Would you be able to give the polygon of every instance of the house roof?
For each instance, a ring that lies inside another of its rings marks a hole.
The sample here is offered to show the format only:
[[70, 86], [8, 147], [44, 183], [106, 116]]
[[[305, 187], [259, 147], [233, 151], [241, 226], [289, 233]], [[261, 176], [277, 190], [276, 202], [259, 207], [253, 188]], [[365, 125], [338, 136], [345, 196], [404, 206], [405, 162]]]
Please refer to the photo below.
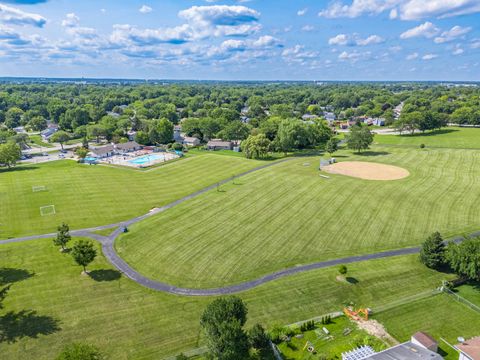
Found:
[[207, 144], [207, 146], [229, 147], [232, 146], [232, 142], [228, 141], [216, 140], [210, 140]]
[[115, 145], [118, 150], [132, 150], [140, 147], [140, 146], [137, 142], [133, 141], [131, 141], [124, 143], [120, 143]]
[[463, 353], [467, 355], [474, 360], [480, 360], [480, 336], [479, 336], [472, 338], [461, 343], [456, 345], [455, 347], [457, 348]]
[[427, 348], [438, 345], [438, 342], [430, 335], [424, 332], [417, 332], [411, 337]]
[[201, 141], [198, 138], [194, 137], [184, 137], [183, 140], [185, 142], [190, 142]]
[[90, 150], [93, 154], [100, 155], [104, 155], [113, 151], [114, 150], [114, 146], [112, 145], [107, 145], [105, 146], [99, 147], [90, 149]]
[[443, 360], [443, 357], [436, 353], [420, 346], [416, 345], [411, 342], [407, 342], [398, 345], [365, 358], [363, 359], [376, 360]]

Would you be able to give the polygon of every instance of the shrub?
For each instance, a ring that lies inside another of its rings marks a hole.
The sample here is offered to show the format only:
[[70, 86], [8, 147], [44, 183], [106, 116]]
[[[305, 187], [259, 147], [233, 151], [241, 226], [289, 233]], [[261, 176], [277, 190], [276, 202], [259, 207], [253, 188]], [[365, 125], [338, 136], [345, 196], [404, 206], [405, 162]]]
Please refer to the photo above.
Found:
[[72, 343], [74, 344], [67, 345], [61, 353], [57, 356], [56, 360], [100, 360], [104, 359], [103, 355], [99, 352], [97, 348], [91, 345], [87, 344], [77, 343]]
[[425, 148], [425, 144], [421, 143], [423, 144], [420, 144], [420, 148], [423, 148], [421, 149]]
[[340, 265], [339, 270], [338, 270], [340, 274], [344, 275], [346, 274], [348, 270], [346, 266], [344, 265]]

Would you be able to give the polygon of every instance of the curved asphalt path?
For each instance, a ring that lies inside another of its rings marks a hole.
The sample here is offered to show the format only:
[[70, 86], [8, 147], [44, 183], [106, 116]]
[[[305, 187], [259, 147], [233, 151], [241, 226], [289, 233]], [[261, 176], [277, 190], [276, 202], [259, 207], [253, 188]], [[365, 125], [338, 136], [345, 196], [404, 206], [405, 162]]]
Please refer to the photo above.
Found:
[[[124, 261], [117, 253], [114, 246], [115, 239], [123, 232], [123, 228], [129, 226], [154, 215], [165, 211], [184, 202], [194, 198], [234, 179], [292, 159], [290, 158], [260, 166], [224, 180], [200, 190], [159, 208], [154, 209], [148, 213], [123, 222], [83, 229], [70, 231], [71, 235], [91, 238], [101, 243], [103, 254], [111, 264], [126, 276], [141, 285], [150, 289], [177, 295], [194, 296], [226, 295], [245, 291], [274, 280], [287, 276], [307, 271], [339, 265], [403, 255], [414, 254], [420, 251], [419, 247], [406, 248], [363, 255], [329, 260], [285, 269], [263, 276], [259, 278], [234, 285], [217, 288], [204, 289], [186, 288], [178, 287], [162, 282], [150, 279], [140, 274]], [[53, 238], [57, 233], [46, 234], [0, 240], [0, 244], [13, 243], [45, 238]], [[106, 229], [116, 229], [108, 236], [103, 236], [92, 232]], [[457, 237], [450, 240], [457, 242], [463, 241], [463, 237]], [[480, 236], [480, 231], [470, 234], [471, 238]]]

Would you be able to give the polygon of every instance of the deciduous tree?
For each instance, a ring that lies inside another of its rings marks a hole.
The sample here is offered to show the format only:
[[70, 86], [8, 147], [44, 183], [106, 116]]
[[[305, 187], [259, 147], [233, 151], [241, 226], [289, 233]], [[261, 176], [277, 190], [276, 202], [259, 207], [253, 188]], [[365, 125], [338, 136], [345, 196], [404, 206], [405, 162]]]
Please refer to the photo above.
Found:
[[73, 246], [71, 254], [77, 264], [83, 267], [83, 273], [86, 273], [86, 267], [95, 259], [96, 255], [96, 250], [92, 242], [88, 240], [81, 239]]

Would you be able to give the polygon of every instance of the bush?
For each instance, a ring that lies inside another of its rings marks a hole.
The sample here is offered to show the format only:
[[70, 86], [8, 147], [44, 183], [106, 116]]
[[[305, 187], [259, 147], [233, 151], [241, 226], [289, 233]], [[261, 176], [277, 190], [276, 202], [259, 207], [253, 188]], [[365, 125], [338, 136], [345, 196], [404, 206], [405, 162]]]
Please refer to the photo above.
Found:
[[340, 265], [339, 270], [338, 270], [340, 274], [344, 275], [346, 274], [348, 270], [346, 266], [344, 265]]
[[188, 360], [188, 357], [182, 353], [176, 356], [176, 360]]
[[421, 143], [423, 144], [420, 144], [420, 148], [423, 148], [421, 149], [425, 148], [425, 144]]
[[57, 356], [56, 360], [101, 360], [105, 358], [103, 356], [96, 347], [88, 344], [76, 343], [72, 343], [74, 344], [67, 345], [61, 353]]

